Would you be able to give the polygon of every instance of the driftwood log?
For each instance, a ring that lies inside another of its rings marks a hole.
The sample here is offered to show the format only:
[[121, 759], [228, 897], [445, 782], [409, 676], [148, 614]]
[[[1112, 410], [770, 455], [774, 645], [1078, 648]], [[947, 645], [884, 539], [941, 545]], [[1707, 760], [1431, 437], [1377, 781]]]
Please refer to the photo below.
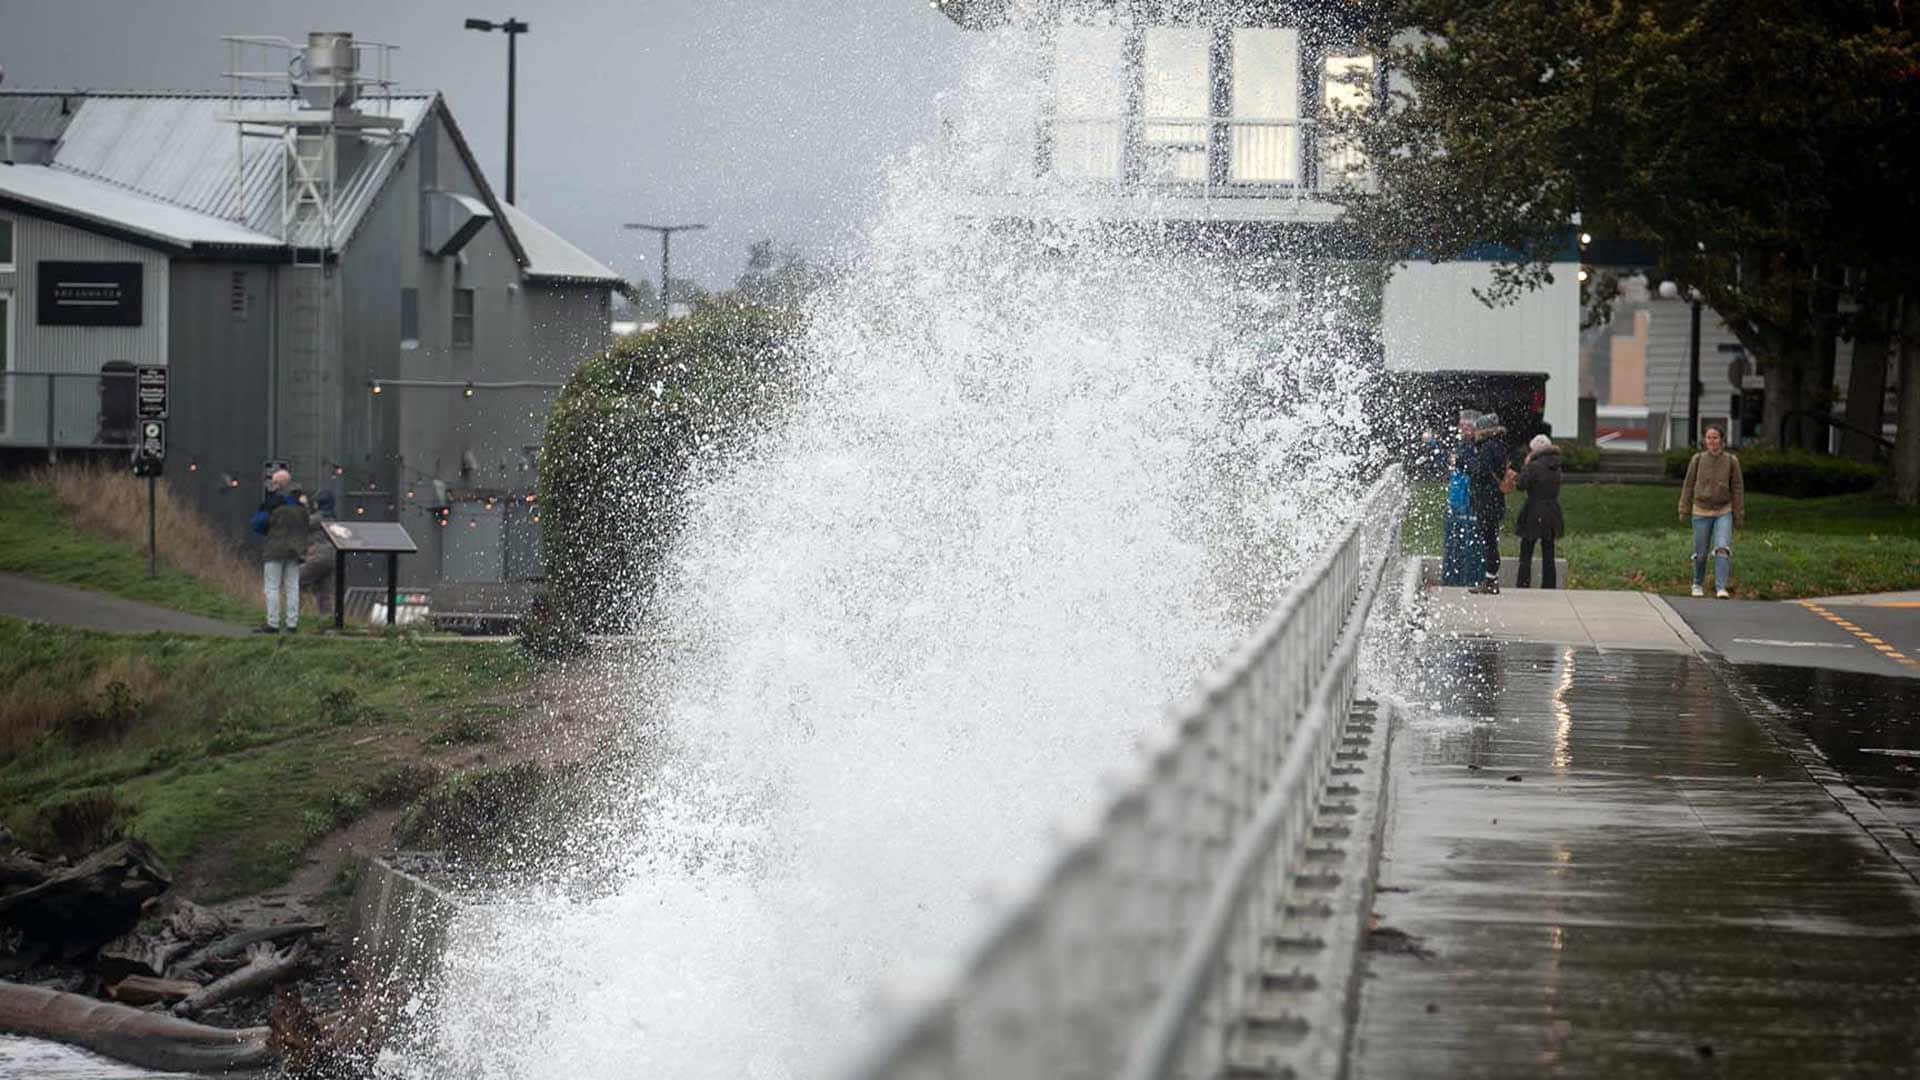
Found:
[[171, 980], [135, 974], [129, 975], [110, 985], [106, 989], [108, 996], [121, 1003], [137, 1007], [157, 1003], [171, 1004], [186, 999], [203, 988], [199, 983], [181, 980]]
[[157, 1071], [220, 1072], [263, 1067], [274, 1062], [268, 1028], [222, 1029], [63, 992], [0, 981], [0, 1034], [25, 1036], [64, 1043], [143, 1068]]
[[157, 977], [165, 975], [174, 960], [194, 947], [194, 942], [176, 939], [168, 932], [153, 934], [134, 930], [122, 935], [100, 947], [96, 960], [96, 968], [103, 977], [110, 980], [137, 975]]
[[182, 898], [162, 899], [160, 909], [141, 921], [139, 926], [100, 947], [96, 957], [96, 970], [111, 982], [129, 975], [166, 976], [177, 960], [219, 935], [226, 927], [225, 919]]
[[167, 974], [175, 978], [190, 978], [208, 971], [243, 961], [254, 945], [278, 941], [290, 937], [303, 936], [325, 930], [326, 923], [286, 923], [250, 929], [231, 935], [195, 952], [172, 965]]
[[171, 878], [157, 856], [140, 840], [121, 840], [93, 854], [71, 868], [59, 869], [36, 885], [0, 896], [0, 923], [12, 925], [28, 938], [54, 945], [63, 956], [78, 956], [124, 933], [138, 922], [144, 903], [166, 890]]
[[177, 1016], [190, 1017], [223, 1002], [260, 995], [299, 974], [305, 958], [305, 943], [301, 942], [282, 952], [264, 944], [256, 945], [246, 965], [200, 989], [173, 1006], [173, 1011]]
[[0, 851], [0, 893], [39, 885], [60, 868], [56, 864], [40, 859], [25, 851], [17, 850]]

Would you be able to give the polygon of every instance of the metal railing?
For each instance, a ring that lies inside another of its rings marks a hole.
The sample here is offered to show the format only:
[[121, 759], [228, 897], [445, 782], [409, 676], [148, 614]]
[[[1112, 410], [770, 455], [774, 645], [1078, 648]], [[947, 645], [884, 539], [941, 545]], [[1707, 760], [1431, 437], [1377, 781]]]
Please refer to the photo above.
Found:
[[0, 373], [0, 446], [44, 448], [49, 451], [132, 448], [136, 439], [137, 413], [136, 373], [130, 365], [125, 371], [84, 372], [11, 371]]
[[1237, 193], [1265, 197], [1326, 193], [1350, 186], [1367, 191], [1373, 182], [1364, 154], [1346, 138], [1319, 130], [1312, 121], [1190, 117], [1058, 117], [1049, 122], [1046, 132], [1052, 174], [1064, 180], [1190, 186], [1214, 195]]
[[1174, 717], [1085, 837], [1067, 846], [1031, 893], [991, 934], [954, 982], [920, 1004], [860, 1074], [866, 1080], [1048, 1080], [1121, 1076], [1136, 1080], [1218, 1076], [1227, 1062], [1232, 1032], [1253, 1001], [1263, 946], [1283, 915], [1296, 859], [1305, 843], [1354, 693], [1362, 626], [1396, 537], [1406, 498], [1405, 478], [1395, 465], [1370, 488], [1351, 525], [1299, 578], [1259, 629]]

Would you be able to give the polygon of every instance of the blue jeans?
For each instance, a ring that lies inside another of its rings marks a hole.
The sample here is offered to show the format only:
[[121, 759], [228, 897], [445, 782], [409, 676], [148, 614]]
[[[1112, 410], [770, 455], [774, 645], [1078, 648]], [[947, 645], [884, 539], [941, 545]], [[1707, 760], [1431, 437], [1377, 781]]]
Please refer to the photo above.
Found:
[[1733, 516], [1731, 512], [1713, 517], [1692, 516], [1693, 540], [1693, 584], [1703, 585], [1708, 555], [1712, 553], [1715, 576], [1715, 590], [1725, 589], [1729, 578], [1732, 534], [1733, 530]]

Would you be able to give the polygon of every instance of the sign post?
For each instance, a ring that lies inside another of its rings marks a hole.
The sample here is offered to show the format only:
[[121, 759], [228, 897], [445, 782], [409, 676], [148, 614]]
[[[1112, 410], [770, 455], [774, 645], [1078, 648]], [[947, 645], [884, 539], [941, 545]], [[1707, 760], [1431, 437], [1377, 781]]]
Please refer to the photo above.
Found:
[[134, 452], [133, 468], [136, 476], [146, 476], [148, 483], [149, 578], [157, 577], [157, 479], [163, 470], [165, 457], [165, 423], [168, 417], [168, 368], [163, 365], [141, 365], [136, 368], [136, 390], [137, 416], [141, 423], [140, 438]]
[[[166, 451], [166, 421], [162, 419], [143, 419], [140, 423], [139, 439], [133, 452], [132, 467], [134, 475], [145, 477], [148, 482], [148, 500], [149, 578], [157, 577], [157, 528], [156, 524], [157, 480], [164, 470]], [[160, 403], [163, 409], [165, 404], [163, 390]]]

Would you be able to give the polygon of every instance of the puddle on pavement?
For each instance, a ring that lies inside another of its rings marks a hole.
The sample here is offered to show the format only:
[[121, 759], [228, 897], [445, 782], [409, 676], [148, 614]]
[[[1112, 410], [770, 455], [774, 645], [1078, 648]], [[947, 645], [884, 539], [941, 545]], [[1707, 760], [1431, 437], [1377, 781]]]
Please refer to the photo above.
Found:
[[1782, 718], [1796, 731], [1809, 739], [1848, 782], [1878, 802], [1920, 806], [1920, 679], [1811, 668], [1743, 664], [1738, 671], [1781, 711]]

